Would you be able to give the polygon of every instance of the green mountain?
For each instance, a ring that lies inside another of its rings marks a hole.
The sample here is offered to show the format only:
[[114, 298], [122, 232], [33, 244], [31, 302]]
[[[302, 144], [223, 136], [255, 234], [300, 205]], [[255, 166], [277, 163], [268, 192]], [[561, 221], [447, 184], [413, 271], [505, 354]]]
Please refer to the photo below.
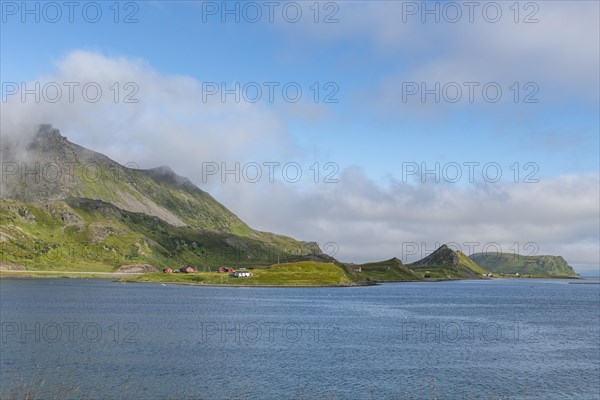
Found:
[[487, 253], [475, 253], [470, 256], [471, 259], [491, 272], [498, 273], [514, 274], [518, 273], [521, 275], [538, 275], [560, 277], [574, 277], [578, 275], [562, 256], [539, 255], [541, 256], [527, 256], [511, 253], [505, 253], [489, 252]]
[[405, 266], [398, 258], [363, 264], [343, 264], [321, 252], [316, 243], [299, 241], [286, 236], [254, 230], [210, 195], [167, 167], [144, 170], [122, 165], [103, 155], [70, 142], [51, 126], [43, 126], [31, 140], [1, 138], [2, 176], [0, 183], [0, 269], [92, 271], [114, 272], [123, 266], [136, 265], [138, 270], [190, 264], [202, 270], [213, 270], [219, 266], [265, 266], [288, 262], [305, 262], [332, 263], [355, 281], [401, 281], [455, 278], [477, 278], [488, 271], [537, 275], [576, 276], [575, 272], [561, 257], [543, 256], [530, 257], [508, 254], [493, 257], [475, 254], [471, 258], [444, 245], [426, 258]]
[[417, 275], [422, 277], [426, 275], [432, 278], [480, 278], [487, 271], [460, 251], [453, 250], [444, 244], [431, 254], [424, 258], [409, 265], [411, 270]]
[[39, 133], [28, 143], [19, 143], [3, 138], [1, 151], [3, 164], [0, 198], [0, 229], [1, 261], [25, 265], [29, 269], [115, 270], [119, 265], [145, 263], [161, 267], [169, 265], [190, 264], [207, 267], [231, 263], [250, 265], [296, 259], [311, 254], [321, 256], [317, 243], [298, 241], [290, 237], [254, 230], [211, 196], [167, 167], [144, 170], [123, 166], [103, 155], [72, 143], [50, 126], [42, 126]]

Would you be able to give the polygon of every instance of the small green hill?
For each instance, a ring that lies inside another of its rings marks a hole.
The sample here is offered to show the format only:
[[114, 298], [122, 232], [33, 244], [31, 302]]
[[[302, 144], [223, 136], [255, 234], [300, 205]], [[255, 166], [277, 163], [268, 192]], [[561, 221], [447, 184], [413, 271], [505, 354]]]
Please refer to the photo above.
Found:
[[487, 252], [489, 253], [475, 253], [470, 256], [471, 259], [484, 267], [491, 272], [498, 273], [529, 275], [560, 277], [576, 277], [577, 273], [573, 269], [561, 256], [542, 255], [536, 256], [526, 256], [510, 253]]
[[324, 263], [312, 261], [290, 263], [273, 265], [266, 269], [253, 269], [254, 276], [253, 278], [257, 284], [279, 284], [281, 283], [291, 285], [348, 285], [353, 284], [354, 279], [345, 272], [344, 269], [334, 263]]
[[458, 279], [469, 278], [480, 278], [487, 271], [460, 251], [453, 250], [444, 244], [430, 255], [409, 265], [411, 270], [420, 277], [424, 277], [427, 275], [432, 278], [454, 278]]
[[365, 281], [413, 281], [423, 279], [416, 275], [396, 257], [395, 257], [384, 261], [361, 264], [345, 264], [344, 266], [347, 271], [358, 279]]

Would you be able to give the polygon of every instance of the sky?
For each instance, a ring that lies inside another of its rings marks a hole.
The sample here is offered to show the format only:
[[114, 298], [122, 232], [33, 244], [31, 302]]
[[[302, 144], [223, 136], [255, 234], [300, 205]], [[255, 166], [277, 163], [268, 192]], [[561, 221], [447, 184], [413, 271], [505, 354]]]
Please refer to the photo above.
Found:
[[561, 255], [580, 273], [596, 275], [600, 272], [599, 89], [599, 5], [598, 1], [476, 2], [349, 1], [249, 2], [155, 1], [126, 2], [2, 2], [0, 27], [1, 135], [26, 135], [34, 123], [51, 123], [72, 141], [100, 152], [121, 163], [147, 168], [166, 164], [207, 191], [253, 227], [319, 243], [325, 251], [343, 261], [362, 262], [398, 257], [407, 263], [423, 257], [443, 242], [468, 253], [498, 249], [528, 255], [544, 254]]

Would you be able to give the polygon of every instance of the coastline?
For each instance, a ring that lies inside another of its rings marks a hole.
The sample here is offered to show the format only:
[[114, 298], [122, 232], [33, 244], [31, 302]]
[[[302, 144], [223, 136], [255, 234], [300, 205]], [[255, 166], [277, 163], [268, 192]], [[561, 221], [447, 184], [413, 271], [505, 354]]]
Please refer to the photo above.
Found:
[[366, 284], [344, 285], [298, 285], [274, 284], [276, 285], [258, 284], [254, 285], [250, 284], [213, 284], [185, 282], [172, 282], [164, 281], [166, 282], [150, 281], [123, 281], [119, 280], [113, 282], [121, 284], [141, 284], [166, 285], [187, 286], [210, 287], [221, 287], [225, 288], [229, 287], [242, 288], [349, 288], [364, 287], [377, 286], [380, 284]]
[[[346, 284], [248, 284], [242, 283], [238, 284], [234, 283], [228, 284], [193, 282], [156, 281], [148, 281], [132, 279], [127, 279], [136, 276], [141, 276], [144, 274], [132, 273], [88, 272], [69, 272], [63, 271], [59, 272], [41, 271], [12, 271], [0, 270], [0, 280], [4, 279], [9, 280], [16, 279], [70, 279], [103, 280], [121, 284], [149, 284], [166, 286], [167, 285], [206, 287], [262, 288], [350, 288], [378, 286], [389, 283], [418, 283], [439, 282], [462, 281], [489, 281], [507, 279], [537, 280], [540, 279], [572, 279], [581, 280], [584, 278], [578, 277], [554, 277], [550, 276], [544, 277], [518, 278], [506, 277], [477, 279], [441, 278], [436, 278], [421, 280], [393, 280], [359, 281]], [[583, 284], [587, 282], [569, 282], [574, 284], [579, 283]]]

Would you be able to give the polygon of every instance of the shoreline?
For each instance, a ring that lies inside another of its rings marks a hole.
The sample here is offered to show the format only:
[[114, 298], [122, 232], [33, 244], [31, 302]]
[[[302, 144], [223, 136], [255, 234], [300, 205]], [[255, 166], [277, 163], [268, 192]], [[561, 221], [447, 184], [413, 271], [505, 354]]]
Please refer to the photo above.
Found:
[[141, 284], [166, 285], [187, 286], [210, 287], [221, 287], [225, 288], [229, 287], [242, 288], [347, 288], [368, 287], [377, 286], [380, 284], [371, 284], [363, 285], [359, 284], [353, 285], [287, 285], [283, 284], [277, 285], [272, 285], [258, 284], [254, 285], [242, 284], [210, 284], [186, 282], [167, 282], [169, 281], [161, 282], [157, 281], [153, 282], [147, 281], [114, 281], [115, 283], [124, 284]]
[[[38, 274], [53, 274], [53, 272], [45, 271], [12, 271], [0, 270], [0, 280], [5, 279], [10, 280], [15, 279], [83, 279], [88, 280], [92, 279], [109, 281], [120, 284], [141, 284], [191, 286], [199, 287], [246, 288], [353, 288], [379, 286], [389, 283], [421, 283], [440, 282], [463, 281], [491, 281], [501, 279], [517, 279], [503, 277], [483, 279], [472, 279], [445, 278], [417, 280], [381, 281], [361, 282], [357, 282], [353, 284], [341, 285], [331, 285], [327, 284], [321, 285], [310, 285], [304, 284], [300, 285], [286, 284], [225, 284], [192, 282], [150, 281], [126, 280], [133, 276], [140, 276], [144, 274], [132, 273], [88, 272], [56, 272], [54, 276], [44, 275], [35, 276]], [[572, 279], [581, 280], [584, 278], [576, 277], [534, 277], [530, 278], [519, 278], [525, 280], [552, 279]], [[571, 282], [584, 284], [586, 282]]]

